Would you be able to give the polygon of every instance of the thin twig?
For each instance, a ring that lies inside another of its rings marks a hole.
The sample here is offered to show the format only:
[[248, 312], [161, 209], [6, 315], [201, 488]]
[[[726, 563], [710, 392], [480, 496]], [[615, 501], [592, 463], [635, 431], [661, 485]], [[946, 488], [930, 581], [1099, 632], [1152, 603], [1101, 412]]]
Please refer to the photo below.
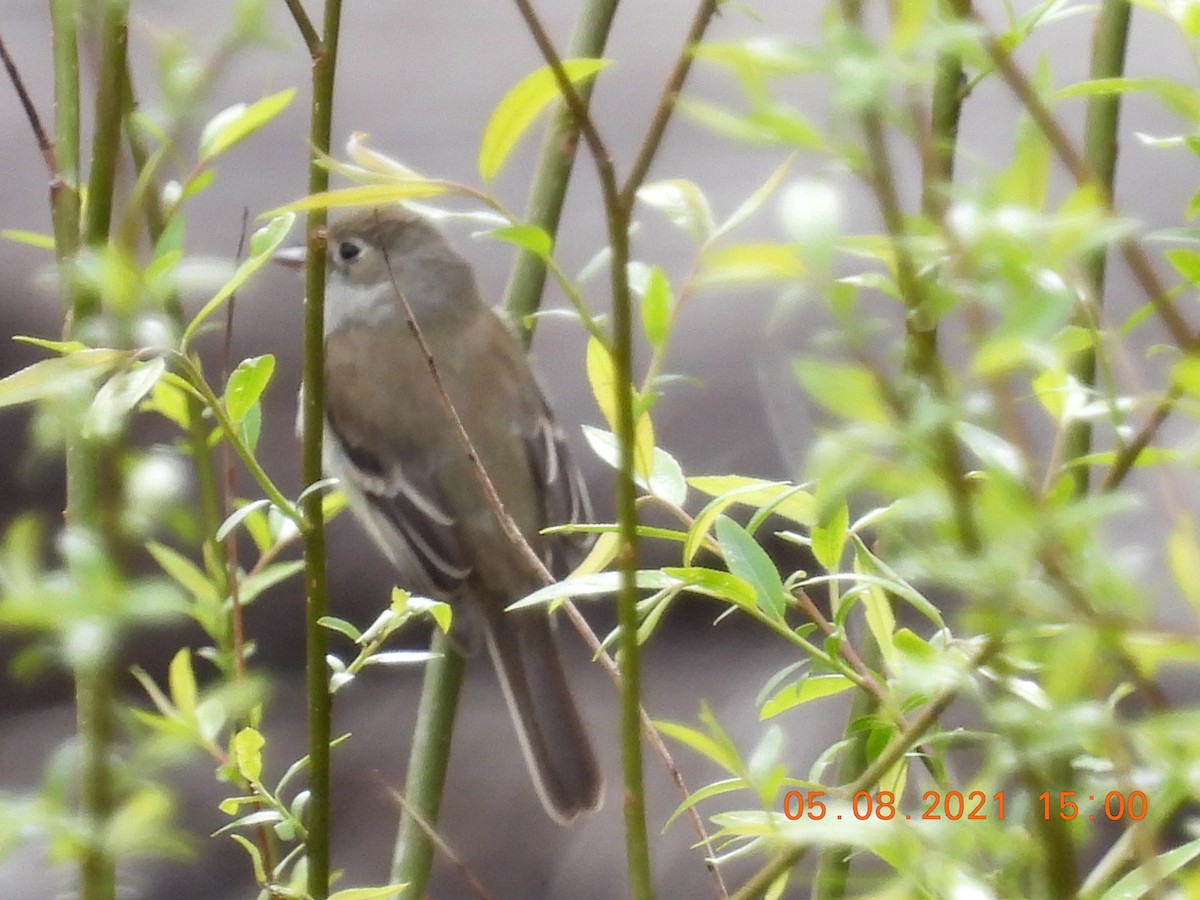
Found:
[[616, 195], [616, 183], [610, 154], [588, 112], [587, 105], [566, 73], [561, 60], [540, 20], [528, 0], [514, 0], [530, 33], [553, 74], [558, 88], [580, 131], [588, 145], [600, 174], [603, 189]]
[[719, 7], [718, 0], [702, 0], [697, 9], [685, 38], [683, 50], [677, 56], [655, 109], [650, 125], [620, 194], [622, 204], [627, 208], [632, 208], [634, 197], [646, 176], [659, 147], [694, 59], [693, 50], [700, 41]]
[[1182, 396], [1183, 390], [1178, 381], [1171, 384], [1155, 406], [1147, 420], [1130, 441], [1118, 453], [1100, 486], [1101, 492], [1109, 492], [1120, 486], [1135, 464], [1140, 455], [1149, 445]]
[[52, 183], [61, 179], [57, 157], [53, 143], [45, 130], [35, 106], [20, 74], [1, 36], [0, 37], [0, 57], [18, 95], [21, 105], [35, 137]]
[[[566, 192], [576, 156], [579, 134], [574, 118], [564, 101], [558, 101], [544, 135], [524, 220], [543, 229], [552, 236], [556, 236]], [[504, 307], [528, 349], [533, 337], [533, 328], [526, 321], [541, 305], [549, 260], [527, 250], [518, 251], [506, 288]], [[568, 47], [568, 55], [573, 58], [596, 58], [602, 56], [619, 0], [588, 0], [580, 6], [577, 22]], [[588, 104], [595, 81], [591, 79], [580, 86], [581, 99]], [[583, 323], [588, 324], [592, 318], [577, 302]], [[576, 299], [569, 285], [563, 287], [574, 303]]]
[[616, 386], [616, 432], [619, 448], [616, 500], [619, 543], [616, 556], [621, 580], [616, 600], [622, 672], [620, 721], [626, 849], [630, 893], [634, 900], [650, 900], [654, 895], [645, 807], [644, 771], [641, 739], [641, 650], [638, 638], [637, 588], [638, 548], [634, 446], [635, 428], [632, 391], [633, 327], [632, 297], [628, 278], [630, 206], [622, 201], [610, 155], [579, 94], [567, 76], [561, 60], [528, 0], [515, 1], [588, 145], [601, 187], [612, 259], [610, 269], [613, 317], [612, 359]]
[[300, 0], [283, 0], [298, 28], [314, 63], [324, 55], [325, 50], [323, 42], [314, 25], [305, 10]]
[[389, 787], [389, 792], [404, 812], [422, 831], [426, 837], [441, 854], [446, 857], [451, 866], [460, 876], [471, 893], [483, 900], [494, 900], [494, 896], [450, 845], [437, 831], [432, 824], [425, 820], [414, 806], [407, 801], [401, 792]]

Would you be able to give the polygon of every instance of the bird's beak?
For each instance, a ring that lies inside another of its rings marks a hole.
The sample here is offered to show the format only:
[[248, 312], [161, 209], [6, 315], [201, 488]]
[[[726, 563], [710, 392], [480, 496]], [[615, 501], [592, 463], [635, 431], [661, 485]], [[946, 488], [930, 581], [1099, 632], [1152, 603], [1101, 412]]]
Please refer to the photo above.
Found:
[[280, 265], [295, 270], [303, 269], [307, 256], [307, 248], [301, 244], [281, 249], [273, 254], [272, 261]]

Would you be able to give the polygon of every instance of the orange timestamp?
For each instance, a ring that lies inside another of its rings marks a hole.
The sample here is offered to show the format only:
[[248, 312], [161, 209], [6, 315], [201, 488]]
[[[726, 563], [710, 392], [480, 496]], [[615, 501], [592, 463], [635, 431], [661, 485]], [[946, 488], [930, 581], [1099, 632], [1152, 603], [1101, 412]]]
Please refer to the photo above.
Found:
[[[944, 792], [931, 790], [922, 795], [923, 809], [917, 814], [898, 811], [895, 793], [888, 791], [858, 791], [850, 799], [849, 810], [854, 819], [886, 821], [897, 819], [968, 821], [1005, 820], [1005, 792], [1001, 791], [988, 795], [981, 790], [965, 793], [954, 790]], [[831, 813], [823, 799], [827, 792], [819, 790], [804, 792], [792, 790], [783, 795], [783, 810], [785, 817], [791, 820], [820, 820], [828, 817], [842, 819], [846, 817], [843, 813]], [[1102, 796], [1102, 817], [1110, 821], [1130, 820], [1139, 822], [1148, 813], [1148, 800], [1143, 792], [1135, 790], [1127, 793], [1111, 791]], [[1043, 819], [1057, 818], [1071, 820], [1081, 815], [1074, 791], [1047, 792], [1037, 797]], [[1090, 793], [1085, 800], [1095, 803], [1097, 796]], [[1086, 815], [1089, 821], [1096, 821], [1096, 813]]]

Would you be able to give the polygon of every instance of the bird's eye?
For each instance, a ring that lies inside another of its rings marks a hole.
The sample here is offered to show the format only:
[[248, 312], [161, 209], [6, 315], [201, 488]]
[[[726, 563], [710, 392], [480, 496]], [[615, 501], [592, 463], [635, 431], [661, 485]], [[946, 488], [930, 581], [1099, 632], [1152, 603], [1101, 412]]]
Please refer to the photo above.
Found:
[[340, 260], [344, 262], [349, 262], [356, 258], [360, 253], [362, 248], [358, 243], [350, 241], [343, 241], [338, 246], [337, 254]]

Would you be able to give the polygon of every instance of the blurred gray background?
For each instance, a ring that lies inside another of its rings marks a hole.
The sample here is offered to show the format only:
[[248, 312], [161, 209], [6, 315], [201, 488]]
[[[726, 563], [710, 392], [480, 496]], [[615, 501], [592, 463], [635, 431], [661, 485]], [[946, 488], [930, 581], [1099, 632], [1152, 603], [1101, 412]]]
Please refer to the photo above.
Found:
[[[479, 138], [491, 109], [509, 87], [541, 62], [513, 7], [504, 2], [417, 4], [357, 0], [346, 4], [335, 116], [335, 148], [355, 130], [371, 133], [371, 145], [428, 174], [474, 183]], [[443, 821], [444, 834], [497, 897], [609, 898], [625, 894], [614, 690], [565, 628], [564, 643], [610, 780], [605, 810], [567, 830], [548, 822], [534, 798], [490, 666], [476, 659], [464, 699]], [[789, 477], [799, 471], [811, 413], [788, 375], [787, 362], [821, 326], [814, 304], [781, 312], [773, 292], [708, 292], [693, 300], [673, 341], [669, 370], [696, 380], [674, 386], [655, 409], [658, 438], [693, 473]], [[229, 259], [236, 247], [243, 205], [254, 215], [305, 193], [308, 58], [280, 3], [274, 17], [280, 48], [245, 52], [216, 80], [210, 112], [289, 86], [299, 87], [298, 99], [277, 121], [218, 162], [216, 183], [191, 208], [187, 246], [192, 253]], [[335, 861], [350, 885], [384, 881], [397, 812], [386, 790], [401, 781], [418, 686], [416, 673], [378, 670], [337, 696], [335, 732], [352, 731], [353, 739], [336, 751]], [[753, 698], [768, 676], [792, 659], [787, 647], [728, 621], [711, 628], [715, 606], [675, 611], [647, 655], [647, 707], [655, 716], [692, 721], [706, 699], [748, 754], [765, 730], [754, 715]], [[657, 0], [623, 5], [606, 55], [618, 61], [601, 77], [593, 109], [622, 172], [631, 158], [694, 8], [691, 2]], [[234, 358], [272, 352], [280, 363], [266, 402], [263, 457], [272, 475], [291, 491], [298, 485], [299, 453], [292, 432], [302, 330], [301, 287], [291, 273], [267, 270], [238, 296]], [[130, 898], [250, 897], [248, 863], [231, 841], [204, 837], [225, 821], [215, 806], [224, 793], [203, 761], [177, 774], [180, 815], [199, 834], [192, 862], [151, 861], [123, 873]], [[1171, 134], [1178, 124], [1154, 102], [1135, 98], [1126, 108], [1118, 205], [1149, 224], [1170, 223], [1198, 181], [1195, 157], [1143, 147], [1132, 133]], [[690, 177], [705, 189], [720, 220], [784, 159], [785, 151], [734, 144], [680, 118], [673, 123], [650, 177]], [[37, 781], [53, 748], [73, 732], [68, 684], [32, 685], [0, 682], [0, 791], [17, 791]], [[251, 626], [277, 675], [269, 727], [277, 767], [304, 752], [300, 584], [295, 579], [255, 608]], [[8, 81], [0, 89], [0, 227], [49, 231], [44, 169]], [[130, 49], [143, 102], [154, 103], [153, 42], [165, 32], [181, 31], [198, 52], [212, 45], [213, 23], [227, 20], [231, 4], [180, 0], [135, 3]], [[712, 895], [684, 820], [657, 834], [679, 799], [652, 753], [646, 763], [656, 873], [664, 899]], [[27, 247], [0, 241], [0, 334], [58, 335], [61, 317], [55, 294], [36, 285], [47, 257]], [[336, 614], [363, 623], [386, 601], [392, 578], [383, 562], [344, 516], [331, 531], [331, 588]], [[562, 423], [577, 435], [579, 423], [600, 421], [582, 374], [582, 328], [551, 318], [539, 329], [534, 358]], [[25, 419], [10, 411], [0, 414], [0, 519], [34, 505], [52, 512], [62, 505], [58, 464], [31, 464], [23, 455]], [[50, 34], [45, 0], [0, 0], [0, 28], [46, 120], [51, 118]], [[979, 87], [965, 110], [962, 145], [963, 167], [1007, 158], [1016, 107], [1003, 87], [989, 80]], [[605, 241], [594, 176], [582, 150], [557, 248], [564, 269], [575, 272]], [[822, 4], [759, 0], [757, 22], [733, 6], [713, 24], [709, 37], [724, 41], [751, 34], [817, 40]], [[1187, 51], [1170, 27], [1136, 9], [1130, 68], [1132, 72], [1194, 79]], [[780, 717], [792, 770], [802, 773], [842, 726], [842, 704], [825, 701]], [[1085, 77], [1087, 21], [1077, 16], [1047, 27], [1021, 54], [1026, 63], [1047, 52], [1058, 85]], [[68, 887], [34, 846], [0, 862], [0, 893], [12, 900], [43, 900]], [[652, 211], [644, 211], [634, 252], [680, 278], [691, 260], [688, 242]], [[510, 249], [457, 228], [452, 235], [497, 303], [507, 277]], [[876, 227], [867, 193], [844, 173], [801, 154], [791, 174], [831, 179], [845, 199], [848, 231]], [[528, 137], [499, 181], [498, 192], [510, 208], [522, 209], [537, 141]], [[686, 93], [736, 105], [739, 91], [729, 74], [700, 64]], [[785, 85], [780, 92], [820, 124], [827, 120], [820, 78]], [[576, 441], [602, 520], [611, 511], [609, 471]], [[543, 2], [541, 11], [561, 47], [570, 31], [575, 4]], [[135, 654], [160, 667], [181, 637], [140, 636]], [[1118, 268], [1109, 291], [1115, 318], [1141, 302]], [[0, 375], [15, 370], [40, 354], [0, 339]], [[677, 759], [694, 788], [717, 774], [681, 748]], [[779, 233], [772, 203], [740, 232], [744, 237]], [[440, 867], [431, 896], [464, 896], [456, 875]], [[1151, 549], [1163, 523], [1128, 518]], [[906, 193], [917, 187], [912, 160], [897, 154]], [[1064, 121], [1078, 129], [1080, 102], [1061, 105]], [[590, 300], [604, 307], [602, 278], [589, 283]], [[1169, 485], [1185, 507], [1195, 485]], [[1150, 484], [1146, 497], [1154, 505], [1165, 486]], [[612, 618], [598, 607], [593, 618], [603, 630]], [[998, 3], [984, 10], [998, 24]], [[562, 305], [553, 287], [546, 303]], [[194, 148], [196, 129], [182, 143]]]

